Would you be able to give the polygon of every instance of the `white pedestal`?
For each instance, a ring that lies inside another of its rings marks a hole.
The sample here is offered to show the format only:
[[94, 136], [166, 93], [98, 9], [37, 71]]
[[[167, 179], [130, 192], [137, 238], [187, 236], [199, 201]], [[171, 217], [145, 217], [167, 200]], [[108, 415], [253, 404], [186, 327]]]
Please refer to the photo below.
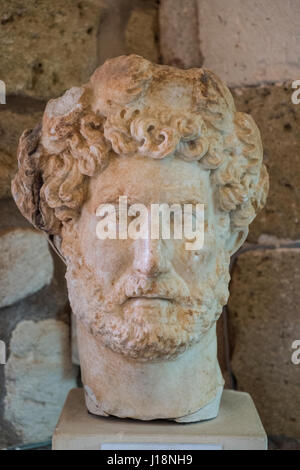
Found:
[[120, 450], [125, 448], [129, 449], [168, 449], [172, 448], [183, 449], [202, 448], [232, 450], [265, 450], [267, 446], [267, 437], [253, 402], [249, 394], [241, 392], [226, 390], [223, 393], [218, 417], [212, 420], [186, 424], [181, 424], [171, 421], [160, 420], [152, 421], [141, 421], [108, 417], [102, 417], [89, 414], [86, 409], [83, 389], [73, 389], [69, 393], [53, 436], [52, 445], [53, 450], [94, 450], [109, 449]]

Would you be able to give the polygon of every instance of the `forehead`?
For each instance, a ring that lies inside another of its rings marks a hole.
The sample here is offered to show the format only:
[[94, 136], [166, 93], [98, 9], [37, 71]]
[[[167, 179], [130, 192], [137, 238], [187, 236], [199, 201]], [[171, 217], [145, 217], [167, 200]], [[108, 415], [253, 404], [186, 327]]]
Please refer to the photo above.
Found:
[[117, 156], [112, 158], [109, 164], [103, 172], [92, 179], [89, 188], [89, 205], [92, 210], [97, 208], [99, 204], [104, 203], [116, 202], [119, 196], [127, 196], [129, 201], [133, 203], [139, 202], [148, 205], [152, 203], [181, 203], [188, 202], [209, 203], [210, 193], [209, 172], [200, 167], [199, 162], [187, 162], [177, 157], [168, 157], [158, 160], [142, 156], [137, 155], [129, 157]]

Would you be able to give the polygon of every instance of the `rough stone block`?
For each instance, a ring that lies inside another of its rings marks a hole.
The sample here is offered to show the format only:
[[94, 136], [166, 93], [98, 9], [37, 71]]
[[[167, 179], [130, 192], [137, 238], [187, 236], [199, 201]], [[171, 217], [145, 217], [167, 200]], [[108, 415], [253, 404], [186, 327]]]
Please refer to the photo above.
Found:
[[157, 36], [158, 32], [157, 9], [153, 8], [141, 7], [132, 9], [125, 31], [126, 44], [128, 49], [128, 53], [134, 53], [142, 56], [153, 62], [158, 62], [158, 53]]
[[258, 0], [254, 2], [250, 0], [233, 0], [229, 1], [219, 0], [198, 0], [199, 43], [194, 46], [200, 48], [204, 59], [203, 66], [212, 70], [230, 86], [240, 86], [257, 84], [263, 82], [274, 82], [300, 78], [300, 58], [299, 54], [300, 42], [299, 26], [300, 16], [300, 3], [295, 0], [288, 2], [283, 2], [279, 0]]
[[70, 310], [64, 276], [65, 269], [61, 261], [55, 255], [54, 260], [55, 272], [51, 283], [36, 293], [0, 310], [0, 339], [6, 343], [7, 364], [0, 366], [0, 448], [12, 445], [46, 440], [50, 438], [68, 390], [76, 385], [76, 379], [79, 369], [71, 365], [70, 336]]
[[0, 307], [10, 305], [26, 296], [39, 290], [44, 286], [50, 283], [53, 273], [53, 262], [49, 250], [47, 241], [43, 234], [28, 228], [17, 228], [0, 233]]
[[46, 98], [60, 95], [65, 89], [84, 83], [98, 65], [97, 36], [101, 18], [105, 10], [104, 3], [100, 0], [83, 0], [79, 1], [67, 0], [38, 0], [28, 0], [24, 3], [17, 0], [12, 0], [0, 3], [0, 50], [1, 78], [6, 84], [8, 94], [18, 94]]
[[292, 344], [294, 340], [300, 339], [300, 324], [299, 319], [300, 297], [300, 249], [294, 248], [286, 249], [262, 250], [247, 251], [239, 256], [233, 271], [229, 304], [229, 314], [230, 336], [232, 351], [232, 367], [237, 380], [238, 388], [243, 391], [247, 391], [253, 397], [264, 425], [268, 434], [277, 435], [284, 435], [300, 439], [300, 365], [292, 364]]
[[111, 0], [107, 3], [107, 7], [98, 35], [98, 61], [100, 65], [110, 58], [131, 53], [141, 55], [150, 60], [158, 62], [158, 4], [157, 0]]
[[159, 13], [160, 33], [160, 49], [163, 63], [183, 68], [196, 67], [200, 67], [202, 62], [202, 57], [200, 49], [198, 26], [197, 8], [197, 4], [196, 0], [165, 0], [161, 0]]
[[10, 356], [5, 368], [6, 395], [5, 400], [5, 419], [13, 425], [17, 433], [24, 442], [42, 441], [50, 438], [68, 391], [76, 384], [70, 358], [69, 333], [69, 328], [64, 322], [54, 319], [50, 319], [37, 322], [25, 320], [20, 322], [13, 332], [10, 344]]
[[251, 114], [259, 127], [261, 133], [264, 151], [264, 159], [270, 176], [270, 188], [266, 206], [251, 225], [248, 241], [256, 242], [261, 234], [274, 235], [279, 238], [287, 238], [295, 240], [300, 238], [300, 136], [299, 128], [300, 116], [300, 105], [293, 104], [291, 100], [293, 90], [290, 83], [285, 85], [279, 86], [248, 88], [233, 90], [234, 99], [238, 110]]

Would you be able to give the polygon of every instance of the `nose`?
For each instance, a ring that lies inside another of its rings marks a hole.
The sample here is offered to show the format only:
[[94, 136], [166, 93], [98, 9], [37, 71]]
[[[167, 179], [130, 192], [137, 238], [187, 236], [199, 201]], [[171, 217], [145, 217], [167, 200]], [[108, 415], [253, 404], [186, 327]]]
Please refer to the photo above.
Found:
[[157, 277], [161, 274], [168, 272], [169, 268], [169, 264], [167, 248], [163, 245], [161, 240], [153, 240], [148, 238], [143, 240], [142, 239], [134, 241], [136, 242], [135, 250], [134, 267], [137, 272], [151, 278]]

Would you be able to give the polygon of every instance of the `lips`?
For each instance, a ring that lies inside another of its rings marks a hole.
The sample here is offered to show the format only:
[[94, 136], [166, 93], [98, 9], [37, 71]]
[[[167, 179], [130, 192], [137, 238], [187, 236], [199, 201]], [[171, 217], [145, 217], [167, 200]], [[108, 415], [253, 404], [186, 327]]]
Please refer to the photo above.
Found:
[[144, 294], [146, 295], [136, 296], [132, 296], [128, 297], [124, 303], [131, 301], [143, 301], [147, 302], [154, 301], [167, 301], [172, 302], [175, 300], [167, 296], [154, 294]]

